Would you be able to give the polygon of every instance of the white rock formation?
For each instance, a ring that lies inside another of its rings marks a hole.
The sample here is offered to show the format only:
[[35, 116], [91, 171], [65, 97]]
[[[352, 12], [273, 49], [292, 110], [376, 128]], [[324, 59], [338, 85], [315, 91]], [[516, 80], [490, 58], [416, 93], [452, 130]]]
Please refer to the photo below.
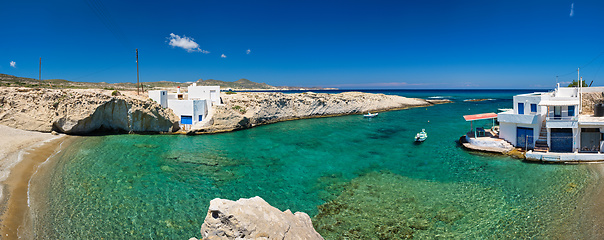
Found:
[[201, 232], [203, 239], [213, 240], [222, 239], [323, 239], [314, 229], [310, 218], [306, 213], [300, 212], [293, 214], [288, 210], [282, 212], [278, 209], [271, 206], [261, 198], [257, 196], [249, 199], [240, 199], [237, 201], [226, 200], [217, 198], [211, 201], [208, 213], [201, 228]]
[[129, 132], [170, 132], [178, 130], [178, 119], [169, 109], [165, 109], [155, 102], [136, 99], [124, 96], [112, 96], [101, 93], [97, 90], [65, 90], [18, 88], [0, 88], [0, 124], [20, 129], [45, 132], [57, 131], [72, 134], [83, 134], [92, 132], [99, 129], [117, 130]]
[[261, 93], [249, 92], [228, 95], [222, 94], [223, 105], [214, 106], [215, 110], [212, 120], [208, 124], [193, 127], [191, 132], [202, 133], [211, 133], [229, 131], [253, 127], [259, 125], [295, 119], [344, 115], [380, 111], [403, 109], [413, 107], [430, 106], [436, 103], [442, 103], [413, 98], [406, 98], [401, 96], [355, 92], [346, 92], [338, 94], [316, 93], [309, 92], [305, 93], [287, 94], [277, 92], [271, 93]]

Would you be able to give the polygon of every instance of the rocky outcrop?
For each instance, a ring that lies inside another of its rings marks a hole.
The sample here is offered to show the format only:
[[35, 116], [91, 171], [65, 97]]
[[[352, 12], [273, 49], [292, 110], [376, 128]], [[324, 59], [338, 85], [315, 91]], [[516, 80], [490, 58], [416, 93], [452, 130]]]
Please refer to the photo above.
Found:
[[581, 114], [589, 115], [593, 115], [594, 113], [594, 105], [604, 103], [604, 92], [595, 92], [591, 93], [582, 93], [582, 110]]
[[282, 212], [278, 209], [269, 205], [266, 201], [259, 197], [255, 197], [248, 199], [240, 199], [237, 201], [226, 200], [217, 198], [211, 201], [207, 215], [201, 228], [201, 232], [202, 238], [210, 240], [227, 239], [323, 239], [314, 229], [310, 218], [306, 213], [300, 212], [293, 214], [288, 210]]
[[355, 92], [346, 92], [337, 94], [315, 93], [310, 92], [293, 94], [277, 93], [240, 93], [222, 96], [224, 104], [215, 106], [215, 112], [213, 118], [208, 124], [193, 126], [191, 132], [200, 133], [211, 133], [243, 129], [274, 122], [305, 118], [333, 116], [401, 109], [412, 107], [430, 106], [436, 103], [443, 103], [449, 100], [431, 102], [427, 100], [390, 95]]
[[56, 131], [71, 134], [86, 134], [100, 129], [133, 132], [170, 132], [178, 130], [178, 120], [171, 110], [162, 108], [158, 103], [122, 96], [112, 96], [93, 89], [87, 90], [65, 90], [18, 88], [1, 88], [0, 93], [0, 124], [20, 129], [45, 132]]

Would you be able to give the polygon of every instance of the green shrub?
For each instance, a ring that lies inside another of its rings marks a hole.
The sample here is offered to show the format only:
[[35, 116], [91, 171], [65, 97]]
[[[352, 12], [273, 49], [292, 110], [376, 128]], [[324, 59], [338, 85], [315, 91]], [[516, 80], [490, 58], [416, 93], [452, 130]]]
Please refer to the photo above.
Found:
[[246, 112], [245, 108], [244, 108], [240, 106], [236, 105], [231, 108], [234, 110], [236, 110], [240, 112], [241, 114], [245, 114]]
[[118, 90], [114, 90], [111, 94], [113, 96], [120, 96], [121, 95], [119, 91]]
[[229, 95], [233, 94], [237, 94], [238, 93], [231, 91], [226, 92], [225, 94]]

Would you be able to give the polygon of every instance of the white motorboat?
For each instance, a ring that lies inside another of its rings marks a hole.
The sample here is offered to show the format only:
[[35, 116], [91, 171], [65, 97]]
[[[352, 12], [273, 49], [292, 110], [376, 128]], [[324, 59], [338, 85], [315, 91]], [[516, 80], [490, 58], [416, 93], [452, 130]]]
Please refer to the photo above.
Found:
[[416, 142], [422, 142], [426, 140], [427, 138], [428, 137], [426, 131], [425, 133], [425, 129], [422, 129], [422, 131], [416, 134], [415, 139]]
[[374, 114], [367, 112], [369, 113], [362, 115], [366, 118], [372, 118], [377, 116], [379, 114], [377, 113], [372, 113]]

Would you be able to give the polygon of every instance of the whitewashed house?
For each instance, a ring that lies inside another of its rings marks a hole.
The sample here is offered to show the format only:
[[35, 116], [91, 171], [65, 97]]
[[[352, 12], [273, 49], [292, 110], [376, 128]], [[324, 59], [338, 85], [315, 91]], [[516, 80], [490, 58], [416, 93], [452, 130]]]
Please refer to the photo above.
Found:
[[539, 137], [540, 131], [543, 125], [543, 123], [547, 109], [539, 105], [543, 97], [549, 93], [532, 93], [530, 94], [524, 94], [513, 96], [513, 109], [510, 109], [504, 112], [499, 113], [497, 117], [500, 124], [500, 129], [499, 136], [509, 142], [514, 146], [519, 147], [533, 149]]
[[604, 161], [604, 137], [604, 108], [594, 113], [583, 111], [583, 95], [589, 93], [604, 93], [604, 87], [558, 87], [553, 92], [525, 94], [514, 96], [514, 108], [498, 114], [498, 119], [500, 123], [500, 131], [499, 136], [515, 146], [534, 150], [526, 154], [527, 159], [536, 160], [561, 161]]
[[187, 125], [190, 126], [202, 121], [207, 117], [209, 109], [216, 104], [220, 104], [220, 86], [197, 86], [194, 84], [188, 87], [188, 92], [184, 93], [180, 91], [180, 87], [178, 87], [176, 93], [169, 93], [165, 90], [159, 90], [149, 91], [149, 97], [153, 100], [159, 103], [164, 107], [170, 108], [179, 117], [181, 125], [185, 125], [184, 129], [188, 129]]

